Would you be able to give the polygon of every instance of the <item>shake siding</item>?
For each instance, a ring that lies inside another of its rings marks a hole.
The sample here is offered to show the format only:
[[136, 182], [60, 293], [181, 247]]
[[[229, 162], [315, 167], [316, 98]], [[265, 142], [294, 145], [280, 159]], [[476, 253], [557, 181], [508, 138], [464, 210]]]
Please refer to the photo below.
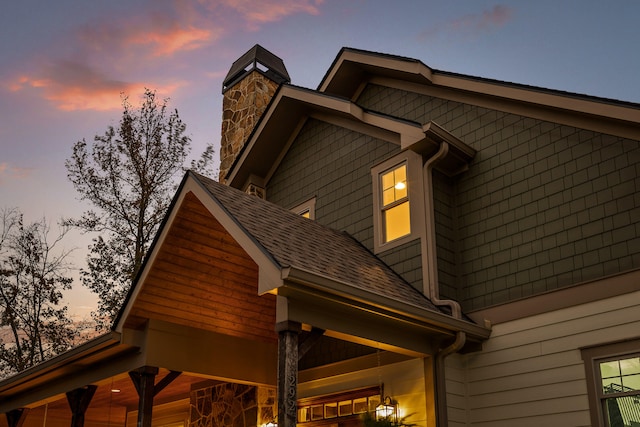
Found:
[[459, 255], [457, 251], [456, 236], [457, 225], [456, 218], [455, 193], [455, 186], [451, 179], [442, 174], [437, 171], [433, 171], [433, 178], [434, 206], [436, 222], [436, 242], [437, 246], [438, 278], [440, 286], [440, 296], [443, 298], [459, 300], [457, 263], [457, 259]]
[[[315, 218], [318, 222], [332, 228], [347, 232], [373, 252], [373, 201], [371, 175], [371, 167], [400, 151], [396, 145], [314, 119], [309, 119], [290, 148], [267, 186], [267, 200], [289, 209], [315, 196], [316, 198]], [[415, 241], [385, 254], [383, 259], [410, 283], [421, 289], [420, 258], [419, 244]]]
[[455, 355], [447, 359], [447, 386], [449, 410], [452, 425], [493, 426], [590, 426], [584, 363], [581, 358], [580, 348], [636, 337], [640, 324], [640, 292], [629, 294], [501, 324], [494, 325], [491, 339], [484, 343], [483, 352], [463, 356]]
[[[457, 217], [457, 233], [453, 242], [459, 255], [457, 262], [459, 298], [465, 310], [472, 310], [540, 293], [640, 267], [640, 178], [640, 146], [639, 142], [455, 102], [384, 87], [369, 85], [357, 101], [365, 108], [423, 123], [434, 121], [478, 151], [468, 170], [456, 179], [455, 210]], [[447, 224], [441, 212], [435, 211], [438, 224]], [[437, 245], [449, 251], [440, 238]], [[452, 285], [444, 283], [444, 289]]]

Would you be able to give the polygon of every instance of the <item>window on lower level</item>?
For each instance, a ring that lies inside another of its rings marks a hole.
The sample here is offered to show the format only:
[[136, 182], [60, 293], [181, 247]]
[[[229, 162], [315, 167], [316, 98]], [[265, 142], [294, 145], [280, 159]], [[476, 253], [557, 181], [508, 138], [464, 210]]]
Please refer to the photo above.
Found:
[[623, 427], [640, 426], [640, 350], [638, 342], [631, 341], [592, 348], [582, 351], [586, 364], [589, 394], [592, 405], [592, 425], [601, 425], [609, 427]]
[[635, 425], [640, 426], [640, 356], [631, 357], [598, 362], [602, 393], [599, 397], [602, 403], [606, 421], [613, 427], [623, 427]]

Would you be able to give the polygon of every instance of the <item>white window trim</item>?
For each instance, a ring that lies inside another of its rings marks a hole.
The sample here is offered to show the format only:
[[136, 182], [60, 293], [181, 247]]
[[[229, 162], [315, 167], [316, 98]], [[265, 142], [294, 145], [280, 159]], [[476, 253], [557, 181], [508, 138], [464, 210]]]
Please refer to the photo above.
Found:
[[290, 209], [290, 211], [298, 215], [302, 215], [305, 212], [309, 211], [309, 219], [315, 220], [315, 214], [316, 196]]
[[[374, 254], [380, 253], [397, 247], [419, 238], [422, 234], [425, 226], [424, 219], [424, 181], [422, 177], [422, 156], [410, 150], [407, 150], [374, 166], [371, 170], [373, 189], [374, 242]], [[407, 166], [407, 180], [410, 215], [410, 226], [411, 232], [407, 235], [388, 242], [384, 242], [381, 184], [380, 180], [383, 173], [398, 166], [405, 162]]]

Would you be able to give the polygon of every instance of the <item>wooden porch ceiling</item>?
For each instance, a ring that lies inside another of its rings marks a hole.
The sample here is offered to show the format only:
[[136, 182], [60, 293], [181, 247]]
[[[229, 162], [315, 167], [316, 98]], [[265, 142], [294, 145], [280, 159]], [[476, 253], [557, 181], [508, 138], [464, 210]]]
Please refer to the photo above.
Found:
[[[91, 426], [106, 425], [125, 426], [127, 414], [138, 409], [138, 397], [135, 387], [128, 374], [124, 373], [104, 380], [95, 384], [97, 388], [85, 415], [85, 425]], [[72, 414], [66, 397], [62, 395], [51, 399], [47, 402], [31, 407], [22, 427], [40, 427], [44, 425], [54, 426], [70, 424]], [[197, 375], [183, 373], [157, 395], [154, 400], [154, 404], [158, 405], [188, 398], [192, 387], [196, 384], [214, 383], [214, 381]], [[156, 383], [170, 372], [161, 368], [156, 378]], [[7, 427], [6, 417], [0, 417], [0, 427]]]

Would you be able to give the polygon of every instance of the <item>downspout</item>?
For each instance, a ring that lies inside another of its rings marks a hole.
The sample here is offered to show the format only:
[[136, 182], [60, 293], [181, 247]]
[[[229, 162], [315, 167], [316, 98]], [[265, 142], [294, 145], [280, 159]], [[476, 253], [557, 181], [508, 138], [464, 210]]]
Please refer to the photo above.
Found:
[[423, 175], [425, 196], [424, 201], [425, 223], [425, 227], [421, 241], [422, 251], [423, 282], [427, 285], [423, 285], [426, 294], [436, 306], [446, 306], [450, 307], [452, 316], [458, 319], [462, 317], [461, 307], [457, 301], [440, 299], [439, 292], [436, 242], [434, 198], [433, 193], [433, 179], [432, 172], [434, 165], [448, 154], [449, 144], [443, 140], [436, 154], [426, 161], [423, 167]]
[[459, 330], [453, 343], [447, 347], [438, 351], [435, 359], [434, 374], [436, 384], [435, 385], [435, 393], [437, 413], [437, 426], [444, 427], [448, 425], [448, 417], [446, 391], [445, 364], [445, 358], [450, 355], [459, 351], [464, 345], [466, 341], [466, 333]]
[[[424, 200], [425, 226], [422, 243], [423, 284], [426, 294], [436, 306], [449, 306], [453, 318], [462, 319], [462, 312], [459, 302], [452, 300], [440, 299], [439, 292], [438, 272], [433, 185], [433, 167], [448, 154], [449, 146], [448, 142], [442, 141], [436, 154], [427, 160], [423, 166], [423, 175], [425, 196]], [[446, 357], [461, 350], [466, 342], [466, 332], [458, 331], [453, 343], [443, 349], [439, 350], [435, 357], [434, 369], [436, 410], [437, 416], [437, 425], [443, 427], [448, 425], [448, 421], [446, 391], [445, 362]]]

